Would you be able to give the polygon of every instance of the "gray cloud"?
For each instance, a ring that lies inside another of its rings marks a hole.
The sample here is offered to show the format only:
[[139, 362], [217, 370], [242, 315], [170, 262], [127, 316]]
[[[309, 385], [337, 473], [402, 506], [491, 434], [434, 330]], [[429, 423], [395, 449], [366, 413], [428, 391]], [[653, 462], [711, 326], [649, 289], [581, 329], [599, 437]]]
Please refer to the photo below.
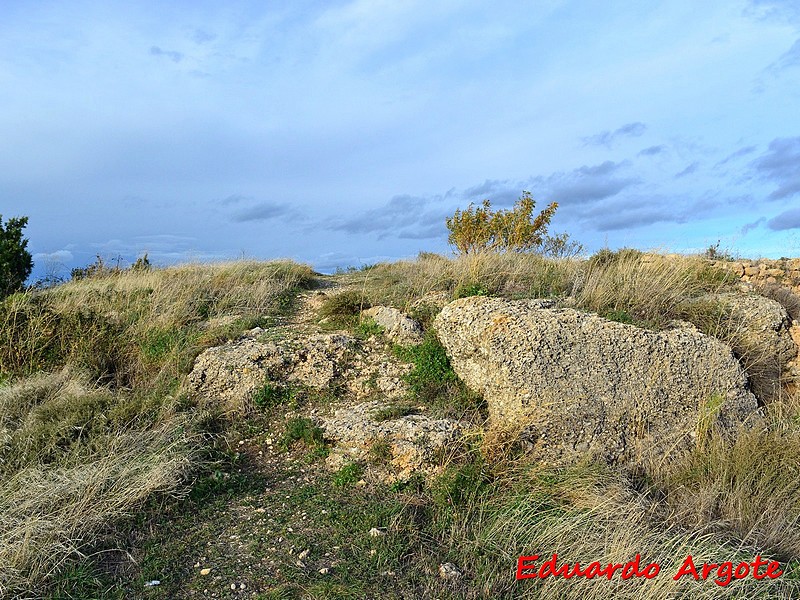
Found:
[[767, 222], [767, 226], [774, 231], [779, 231], [791, 229], [800, 229], [800, 208], [795, 208], [783, 212], [768, 221]]
[[254, 198], [246, 196], [239, 194], [233, 194], [224, 198], [215, 201], [220, 205], [227, 206], [235, 204], [239, 204], [253, 199]]
[[750, 231], [755, 229], [761, 225], [766, 221], [766, 217], [761, 217], [755, 221], [744, 225], [741, 230], [741, 235], [746, 235]]
[[611, 197], [640, 182], [638, 178], [622, 176], [621, 172], [628, 166], [627, 162], [618, 163], [611, 161], [606, 161], [596, 166], [583, 166], [566, 173], [561, 172], [553, 174], [545, 178], [538, 177], [530, 180], [531, 186], [542, 193], [533, 194], [545, 199], [546, 203], [555, 202], [566, 206], [585, 204]]
[[381, 232], [401, 229], [419, 223], [421, 215], [432, 199], [407, 195], [399, 195], [394, 197], [383, 207], [368, 210], [355, 217], [330, 225], [329, 229], [353, 234]]
[[647, 128], [645, 124], [640, 122], [632, 122], [624, 125], [613, 131], [606, 131], [590, 136], [582, 138], [585, 145], [600, 145], [610, 147], [613, 142], [620, 137], [637, 137], [643, 135]]
[[493, 195], [499, 190], [503, 192], [507, 191], [509, 180], [492, 180], [486, 179], [483, 183], [469, 188], [464, 191], [463, 196], [468, 199], [481, 198], [486, 198]]
[[746, 12], [752, 15], [762, 18], [768, 18], [793, 23], [800, 22], [800, 4], [795, 0], [750, 0], [749, 6]]
[[790, 67], [800, 66], [800, 39], [797, 39], [790, 49], [778, 58], [769, 68], [774, 71], [780, 71]]
[[744, 156], [748, 155], [752, 153], [756, 150], [757, 146], [746, 146], [735, 151], [727, 156], [716, 164], [715, 166], [721, 166], [726, 164], [731, 161]]
[[192, 39], [195, 43], [200, 44], [215, 40], [217, 37], [216, 35], [197, 28], [192, 36]]
[[699, 166], [699, 162], [695, 161], [689, 165], [680, 172], [675, 175], [675, 179], [681, 178], [687, 176], [696, 172]]
[[652, 156], [664, 153], [667, 148], [665, 145], [658, 145], [656, 146], [652, 146], [644, 149], [639, 152], [636, 156]]
[[770, 143], [767, 152], [760, 158], [752, 163], [756, 170], [763, 179], [773, 182], [778, 186], [768, 197], [773, 200], [787, 198], [800, 192], [800, 136], [792, 138], [777, 138]]
[[238, 212], [233, 216], [233, 220], [237, 222], [243, 222], [267, 220], [273, 219], [277, 217], [287, 216], [290, 212], [290, 208], [288, 205], [269, 202], [261, 202]]
[[183, 58], [183, 54], [179, 52], [175, 51], [164, 50], [157, 46], [152, 46], [150, 49], [150, 54], [154, 56], [163, 56], [168, 58], [176, 63], [180, 62]]

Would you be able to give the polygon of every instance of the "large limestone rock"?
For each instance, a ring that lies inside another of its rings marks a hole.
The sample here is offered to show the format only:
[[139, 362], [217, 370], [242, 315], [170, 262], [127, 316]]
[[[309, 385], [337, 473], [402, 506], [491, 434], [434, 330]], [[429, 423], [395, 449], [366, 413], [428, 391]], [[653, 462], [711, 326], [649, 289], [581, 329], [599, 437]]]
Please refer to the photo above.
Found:
[[[412, 414], [381, 421], [375, 417], [387, 404], [382, 401], [371, 401], [336, 409], [332, 415], [321, 420], [321, 426], [325, 432], [325, 436], [336, 443], [327, 461], [332, 468], [337, 468], [348, 461], [371, 463], [373, 470], [383, 481], [393, 481], [406, 478], [416, 472], [431, 473], [437, 470], [439, 454], [462, 436], [462, 431], [459, 423], [450, 419], [435, 419], [422, 414]], [[386, 450], [385, 463], [380, 465], [373, 453], [376, 444], [383, 444]]]
[[361, 313], [365, 316], [373, 318], [378, 325], [384, 328], [387, 337], [391, 340], [402, 345], [409, 345], [418, 344], [423, 341], [424, 333], [420, 324], [397, 309], [385, 306], [377, 306], [365, 310]]
[[756, 294], [721, 294], [714, 298], [730, 311], [732, 323], [735, 324], [733, 346], [750, 378], [751, 389], [760, 400], [767, 403], [781, 394], [783, 383], [792, 383], [797, 377], [795, 360], [799, 351], [792, 335], [792, 321], [785, 308], [775, 300]]
[[294, 381], [315, 388], [324, 388], [340, 375], [346, 366], [348, 356], [357, 342], [349, 336], [339, 334], [314, 335], [304, 340], [302, 344], [278, 344], [271, 342], [260, 342], [252, 336], [247, 336], [217, 347], [209, 348], [198, 356], [186, 382], [191, 392], [235, 412], [247, 412], [252, 408], [251, 400], [255, 392], [269, 380]]
[[553, 463], [571, 462], [587, 454], [612, 462], [634, 462], [665, 458], [687, 448], [713, 427], [722, 431], [733, 431], [742, 421], [760, 422], [756, 397], [748, 390], [746, 375], [728, 346], [689, 327], [656, 333], [570, 309], [557, 309], [548, 301], [516, 301], [472, 296], [447, 305], [433, 323], [456, 371], [466, 384], [486, 397], [493, 428], [525, 428], [525, 434], [541, 458]]

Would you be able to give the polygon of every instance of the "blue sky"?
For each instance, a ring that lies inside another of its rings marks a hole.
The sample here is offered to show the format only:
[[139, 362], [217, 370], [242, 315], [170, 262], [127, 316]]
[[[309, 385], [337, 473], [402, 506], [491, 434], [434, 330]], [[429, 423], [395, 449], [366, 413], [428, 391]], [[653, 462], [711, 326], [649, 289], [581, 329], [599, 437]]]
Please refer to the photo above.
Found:
[[416, 255], [419, 250], [447, 252], [445, 216], [488, 197], [497, 208], [510, 206], [523, 190], [530, 190], [540, 206], [560, 202], [552, 230], [566, 231], [592, 251], [605, 246], [697, 252], [714, 243], [745, 256], [800, 256], [800, 4], [795, 0], [615, 2], [541, 0], [534, 2], [407, 1], [279, 2], [29, 2], [6, 0], [0, 7], [0, 209], [2, 217], [29, 215], [28, 237], [39, 275], [85, 265], [98, 253], [131, 261], [146, 251], [155, 263], [240, 257], [293, 257], [324, 270]]

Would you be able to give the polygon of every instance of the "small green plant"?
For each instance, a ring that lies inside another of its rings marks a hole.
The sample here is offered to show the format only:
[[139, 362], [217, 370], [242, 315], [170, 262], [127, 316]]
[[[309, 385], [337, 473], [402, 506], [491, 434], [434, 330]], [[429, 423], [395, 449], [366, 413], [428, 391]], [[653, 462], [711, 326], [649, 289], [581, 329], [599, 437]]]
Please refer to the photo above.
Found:
[[398, 357], [413, 364], [413, 368], [405, 377], [412, 399], [427, 404], [443, 415], [460, 417], [468, 413], [479, 413], [485, 406], [483, 399], [468, 389], [452, 369], [444, 348], [438, 340], [433, 330], [428, 330], [422, 343], [415, 346], [405, 347], [395, 347], [395, 352]]
[[282, 383], [266, 381], [264, 385], [256, 391], [253, 397], [253, 404], [260, 409], [264, 410], [285, 404], [291, 407], [296, 406], [296, 391], [292, 386]]
[[355, 484], [362, 478], [364, 471], [363, 467], [357, 463], [353, 462], [341, 467], [333, 476], [333, 482], [336, 486], [341, 487], [350, 486]]
[[311, 419], [303, 417], [292, 417], [286, 424], [285, 431], [281, 439], [279, 444], [284, 450], [288, 450], [298, 442], [302, 442], [307, 447], [312, 450], [324, 445], [324, 438], [322, 429], [316, 426]]
[[381, 422], [397, 419], [409, 415], [416, 414], [420, 411], [414, 406], [409, 404], [394, 404], [382, 407], [374, 412], [371, 417], [376, 421]]
[[373, 336], [382, 334], [385, 329], [376, 323], [374, 319], [370, 318], [365, 318], [358, 323], [354, 328], [354, 335], [360, 339], [367, 339]]
[[478, 283], [471, 283], [467, 284], [463, 284], [457, 287], [454, 293], [454, 298], [457, 299], [474, 296], [489, 296], [490, 292], [488, 288], [482, 284]]
[[393, 455], [392, 446], [390, 440], [386, 438], [379, 438], [372, 442], [369, 448], [369, 455], [372, 463], [378, 465], [385, 465], [391, 462]]
[[610, 310], [605, 313], [602, 316], [606, 319], [617, 322], [627, 324], [632, 324], [636, 322], [631, 315], [627, 311], [623, 310]]

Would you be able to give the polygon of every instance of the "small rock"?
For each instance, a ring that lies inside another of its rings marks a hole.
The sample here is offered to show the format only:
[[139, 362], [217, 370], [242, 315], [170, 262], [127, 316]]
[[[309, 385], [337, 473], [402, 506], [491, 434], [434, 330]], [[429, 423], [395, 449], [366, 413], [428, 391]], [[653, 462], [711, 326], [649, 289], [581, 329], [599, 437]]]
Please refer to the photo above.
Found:
[[200, 570], [200, 575], [202, 576], [206, 576], [210, 574], [211, 570], [211, 568], [204, 568]]
[[301, 560], [305, 560], [303, 559], [307, 558], [310, 553], [310, 551], [309, 549], [305, 549], [298, 555], [298, 559]]
[[324, 567], [318, 570], [319, 574], [326, 575], [330, 573], [330, 569], [328, 567]]
[[143, 585], [146, 587], [154, 587], [160, 585], [160, 580], [152, 580], [147, 582]]
[[386, 532], [374, 527], [373, 528], [369, 530], [369, 536], [374, 538], [381, 537], [386, 535]]
[[440, 578], [449, 581], [458, 579], [462, 576], [462, 572], [452, 563], [448, 562], [439, 565], [439, 569], [438, 569]]
[[236, 590], [236, 585], [235, 583], [231, 583], [230, 585], [230, 589], [232, 590]]

